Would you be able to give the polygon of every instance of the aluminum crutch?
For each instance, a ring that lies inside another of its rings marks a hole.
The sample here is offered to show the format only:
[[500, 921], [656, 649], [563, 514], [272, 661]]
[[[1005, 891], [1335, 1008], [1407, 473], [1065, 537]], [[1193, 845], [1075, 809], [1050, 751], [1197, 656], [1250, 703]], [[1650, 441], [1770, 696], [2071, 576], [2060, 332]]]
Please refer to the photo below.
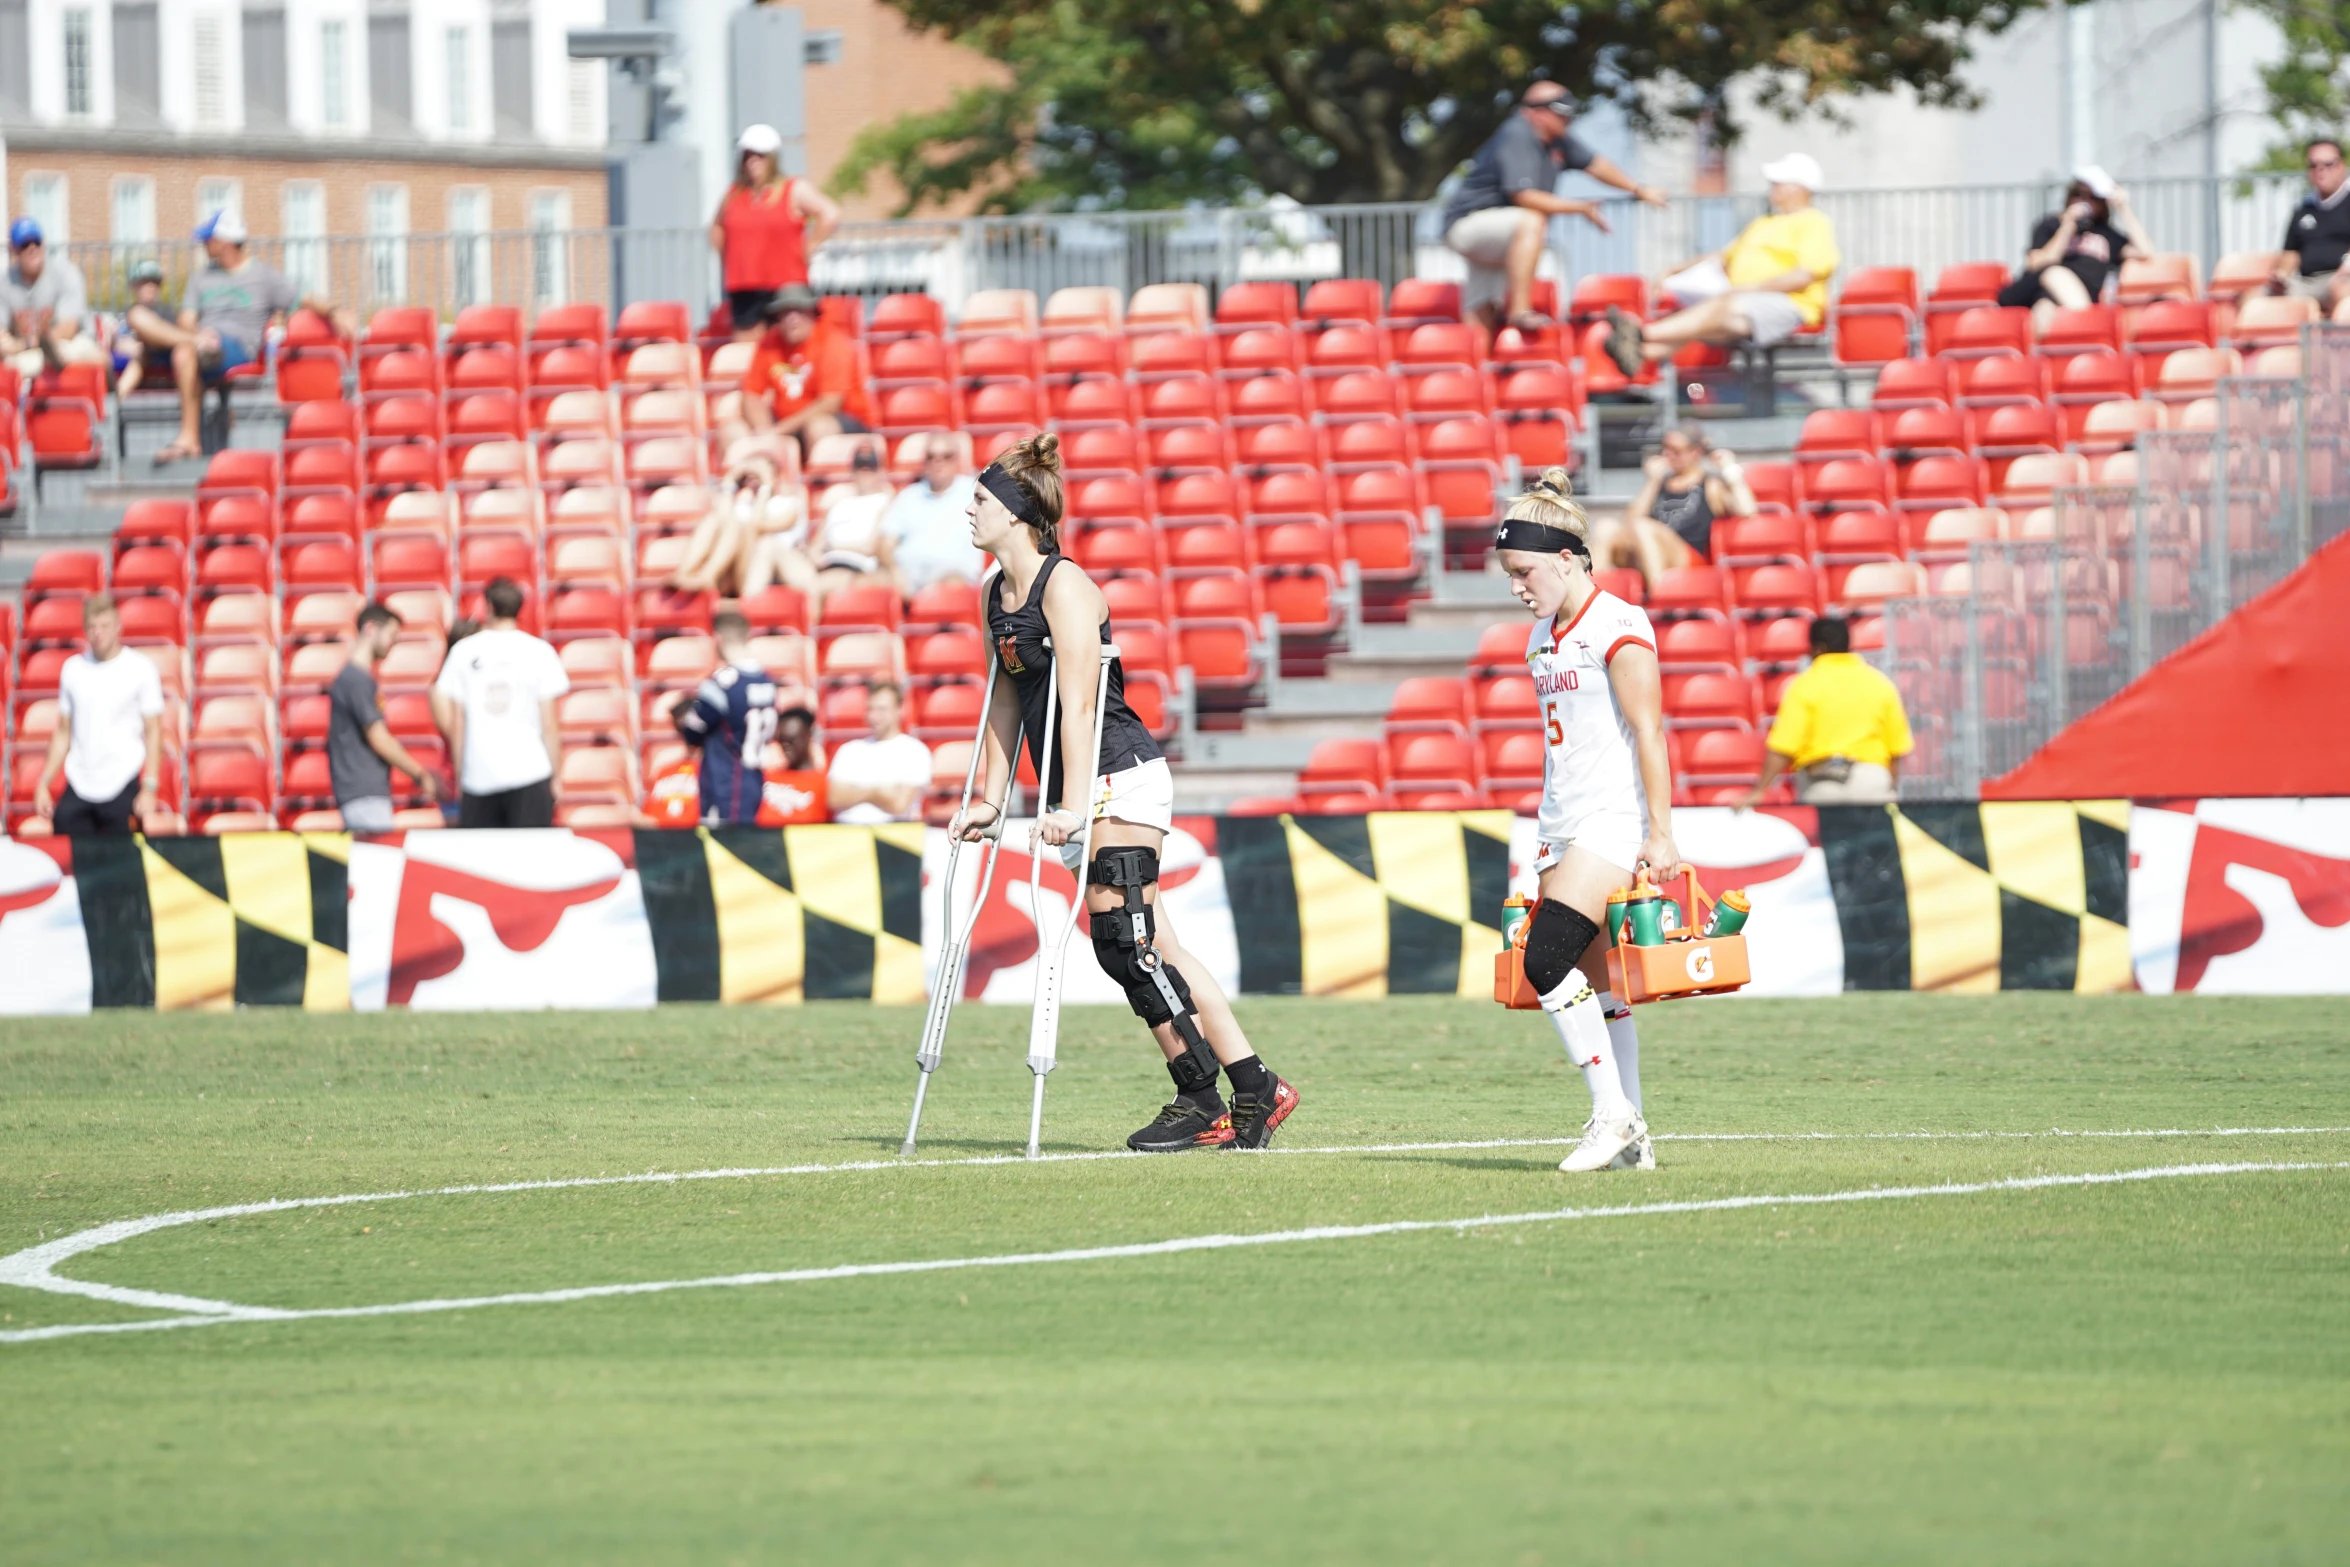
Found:
[[[929, 1080], [940, 1064], [953, 1007], [960, 998], [972, 937], [986, 904], [1001, 847], [1005, 802], [988, 802], [997, 805], [996, 819], [983, 830], [978, 884], [965, 917], [958, 922], [954, 915], [957, 865], [965, 842], [959, 834], [950, 837], [941, 891], [941, 922], [945, 935], [917, 1057], [917, 1088], [901, 1158], [914, 1154]], [[987, 663], [982, 709], [957, 815], [967, 814], [981, 777], [996, 681], [995, 659], [991, 648]], [[1006, 790], [1008, 800], [1014, 769], [1008, 767]]]
[[[1041, 903], [1041, 870], [1045, 849], [1038, 832], [1044, 812], [1041, 783], [1050, 775], [1050, 761], [1039, 759], [1039, 811], [1031, 832], [1030, 907], [1036, 922], [1038, 943], [1036, 982], [1027, 1062], [1034, 1080], [1027, 1158], [1039, 1158], [1045, 1079], [1056, 1064], [1062, 970], [1066, 949], [1086, 904], [1085, 867], [1090, 864], [1096, 817], [1093, 795], [1099, 774], [1109, 672], [1119, 653], [1114, 643], [1104, 643], [1101, 650], [1091, 752], [1084, 788], [1072, 796], [1069, 779], [1064, 776], [1062, 796], [1066, 809], [1072, 799], [1084, 825], [1076, 888], [1057, 939], [1048, 939]], [[1045, 751], [1051, 756], [1053, 731], [1058, 719], [1056, 659], [1049, 676]]]

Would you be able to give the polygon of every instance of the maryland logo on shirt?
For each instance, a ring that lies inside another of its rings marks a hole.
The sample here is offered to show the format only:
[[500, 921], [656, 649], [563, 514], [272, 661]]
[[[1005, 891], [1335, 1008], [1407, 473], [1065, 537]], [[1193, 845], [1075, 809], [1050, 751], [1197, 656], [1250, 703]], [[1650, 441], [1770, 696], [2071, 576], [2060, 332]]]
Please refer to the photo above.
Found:
[[1008, 672], [1015, 674], [1026, 673], [1027, 669], [1019, 655], [1016, 635], [1007, 634], [997, 638], [997, 649], [1001, 667]]

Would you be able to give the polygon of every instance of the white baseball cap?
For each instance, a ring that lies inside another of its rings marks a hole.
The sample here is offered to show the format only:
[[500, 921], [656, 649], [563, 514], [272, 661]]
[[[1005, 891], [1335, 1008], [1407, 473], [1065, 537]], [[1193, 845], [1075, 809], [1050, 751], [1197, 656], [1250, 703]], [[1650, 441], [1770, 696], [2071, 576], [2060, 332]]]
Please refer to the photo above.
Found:
[[737, 145], [738, 153], [753, 153], [773, 157], [782, 150], [783, 140], [776, 128], [764, 123], [756, 123], [744, 129], [738, 138]]
[[1760, 170], [1765, 181], [1772, 184], [1784, 183], [1797, 185], [1809, 192], [1817, 192], [1823, 187], [1824, 177], [1819, 162], [1809, 154], [1798, 152], [1764, 164]]
[[248, 236], [240, 215], [234, 209], [222, 209], [211, 215], [196, 231], [196, 238], [200, 241], [220, 240], [232, 244], [243, 244]]
[[2075, 180], [2084, 185], [2100, 200], [2110, 200], [2116, 188], [2116, 183], [2110, 174], [2099, 165], [2085, 164], [2077, 168], [2074, 175]]

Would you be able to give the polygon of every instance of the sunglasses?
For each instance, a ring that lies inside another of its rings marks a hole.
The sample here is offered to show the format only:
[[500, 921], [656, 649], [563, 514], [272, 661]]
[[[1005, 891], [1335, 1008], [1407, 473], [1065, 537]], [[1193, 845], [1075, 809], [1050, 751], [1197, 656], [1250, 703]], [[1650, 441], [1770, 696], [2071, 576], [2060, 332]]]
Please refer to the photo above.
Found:
[[2306, 166], [2311, 170], [2321, 170], [2342, 167], [2342, 159], [2336, 158], [2334, 159], [2311, 159]]

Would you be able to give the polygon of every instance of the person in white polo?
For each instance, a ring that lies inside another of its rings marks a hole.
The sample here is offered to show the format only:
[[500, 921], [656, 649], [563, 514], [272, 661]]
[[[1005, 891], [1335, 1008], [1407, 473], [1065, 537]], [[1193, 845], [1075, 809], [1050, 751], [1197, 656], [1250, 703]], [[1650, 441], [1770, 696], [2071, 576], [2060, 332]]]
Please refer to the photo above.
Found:
[[[35, 787], [36, 808], [62, 836], [87, 836], [125, 833], [154, 811], [161, 768], [161, 717], [165, 703], [156, 666], [146, 657], [123, 647], [118, 611], [109, 595], [88, 597], [83, 610], [88, 649], [69, 658], [61, 671], [58, 720]], [[67, 787], [53, 806], [49, 787], [62, 766]]]
[[863, 824], [918, 820], [933, 771], [930, 747], [901, 730], [903, 702], [900, 688], [890, 681], [872, 683], [867, 692], [867, 718], [873, 737], [848, 740], [834, 748], [827, 774], [828, 803], [835, 823]]
[[493, 579], [483, 592], [489, 618], [485, 628], [453, 646], [431, 692], [432, 713], [458, 763], [460, 828], [543, 828], [553, 825], [553, 779], [562, 757], [556, 701], [569, 690], [568, 676], [550, 644], [518, 628], [516, 621], [523, 603], [522, 590], [508, 578]]

